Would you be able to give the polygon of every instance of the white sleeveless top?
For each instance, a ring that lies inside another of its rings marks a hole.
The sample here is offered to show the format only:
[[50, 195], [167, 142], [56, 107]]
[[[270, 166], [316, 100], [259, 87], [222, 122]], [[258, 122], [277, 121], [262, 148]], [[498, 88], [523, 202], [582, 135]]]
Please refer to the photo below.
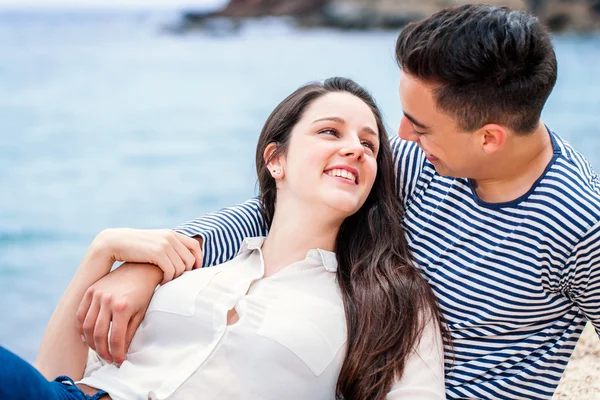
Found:
[[[182, 399], [315, 400], [335, 399], [335, 389], [340, 369], [345, 355], [346, 325], [342, 300], [336, 280], [337, 261], [334, 253], [318, 249], [310, 250], [304, 260], [292, 264], [265, 279], [261, 248], [264, 238], [245, 239], [239, 254], [235, 259], [218, 266], [190, 271], [157, 289], [140, 326], [132, 341], [125, 361], [120, 368], [103, 362], [93, 353], [88, 361], [85, 377], [79, 382], [108, 392], [113, 400]], [[414, 356], [409, 360], [402, 378], [387, 398], [444, 399], [443, 352], [439, 334], [433, 327], [428, 327]], [[234, 307], [240, 320], [227, 326], [227, 314]]]

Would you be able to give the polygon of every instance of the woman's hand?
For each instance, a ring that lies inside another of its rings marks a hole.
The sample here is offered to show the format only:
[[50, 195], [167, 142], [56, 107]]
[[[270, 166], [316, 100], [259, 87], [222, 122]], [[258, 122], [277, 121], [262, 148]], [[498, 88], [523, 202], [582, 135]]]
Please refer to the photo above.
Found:
[[134, 334], [142, 320], [155, 288], [159, 283], [163, 284], [179, 276], [185, 271], [201, 266], [202, 253], [199, 241], [169, 230], [143, 230], [121, 228], [102, 231], [93, 241], [90, 251], [101, 256], [82, 263], [80, 271], [93, 271], [98, 267], [96, 259], [108, 259], [112, 262], [119, 261], [127, 262], [93, 284], [86, 290], [76, 314], [77, 320], [77, 327], [82, 339], [106, 361], [121, 364], [125, 359], [125, 355]]
[[154, 265], [125, 263], [92, 285], [86, 292], [77, 312], [77, 327], [83, 340], [102, 358], [110, 363], [114, 362], [120, 365], [126, 358], [126, 353], [130, 343], [144, 316], [155, 289], [162, 277], [162, 271]]
[[92, 244], [99, 251], [104, 253], [114, 261], [119, 261], [154, 264], [163, 271], [163, 277], [161, 285], [179, 276], [185, 271], [200, 267], [202, 262], [202, 253], [199, 241], [170, 230], [146, 230], [122, 228], [104, 230], [95, 238]]

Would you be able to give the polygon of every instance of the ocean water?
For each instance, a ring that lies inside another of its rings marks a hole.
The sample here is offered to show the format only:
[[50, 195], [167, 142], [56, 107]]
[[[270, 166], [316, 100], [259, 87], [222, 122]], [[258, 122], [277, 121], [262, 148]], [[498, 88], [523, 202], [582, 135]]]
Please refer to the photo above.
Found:
[[[343, 32], [332, 30], [299, 30], [282, 21], [268, 20], [246, 25], [236, 34], [211, 33], [182, 35], [167, 34], [161, 27], [176, 17], [174, 13], [65, 12], [0, 13], [0, 344], [33, 362], [48, 319], [94, 235], [106, 227], [168, 228], [217, 208], [244, 201], [255, 194], [254, 149], [262, 124], [275, 105], [300, 84], [337, 75], [351, 77], [371, 90], [383, 109], [390, 132], [394, 134], [401, 115], [397, 93], [398, 75], [393, 52], [396, 32]], [[588, 158], [597, 171], [600, 167], [600, 35], [566, 36], [554, 37], [559, 64], [559, 80], [542, 116], [549, 127], [567, 139]]]

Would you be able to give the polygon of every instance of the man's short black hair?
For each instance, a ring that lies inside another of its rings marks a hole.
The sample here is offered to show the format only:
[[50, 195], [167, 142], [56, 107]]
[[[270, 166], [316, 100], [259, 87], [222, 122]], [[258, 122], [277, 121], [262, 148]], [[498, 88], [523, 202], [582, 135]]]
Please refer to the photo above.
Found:
[[396, 44], [396, 58], [399, 66], [406, 73], [424, 82], [435, 85], [434, 96], [438, 108], [455, 119], [462, 130], [473, 131], [488, 123], [500, 123], [520, 134], [531, 132], [538, 126], [542, 109], [556, 82], [557, 64], [549, 33], [536, 17], [527, 13], [506, 8], [478, 4], [444, 9], [423, 20], [409, 24], [401, 31]]

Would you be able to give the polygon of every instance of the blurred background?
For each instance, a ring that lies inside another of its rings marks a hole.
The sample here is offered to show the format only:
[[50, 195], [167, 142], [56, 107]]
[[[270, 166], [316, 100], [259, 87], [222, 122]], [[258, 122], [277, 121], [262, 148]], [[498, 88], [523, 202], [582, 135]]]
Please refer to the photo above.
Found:
[[[279, 101], [301, 84], [337, 75], [351, 77], [371, 90], [384, 112], [390, 134], [395, 134], [401, 113], [397, 91], [398, 72], [394, 59], [394, 41], [403, 24], [428, 15], [442, 7], [464, 1], [420, 0], [357, 1], [291, 0], [121, 1], [0, 0], [0, 344], [33, 362], [48, 319], [95, 234], [106, 227], [169, 228], [212, 210], [243, 201], [255, 194], [254, 149], [263, 122]], [[600, 0], [512, 0], [487, 2], [532, 10], [553, 30], [560, 77], [543, 114], [544, 122], [586, 156], [597, 171], [600, 167]]]

